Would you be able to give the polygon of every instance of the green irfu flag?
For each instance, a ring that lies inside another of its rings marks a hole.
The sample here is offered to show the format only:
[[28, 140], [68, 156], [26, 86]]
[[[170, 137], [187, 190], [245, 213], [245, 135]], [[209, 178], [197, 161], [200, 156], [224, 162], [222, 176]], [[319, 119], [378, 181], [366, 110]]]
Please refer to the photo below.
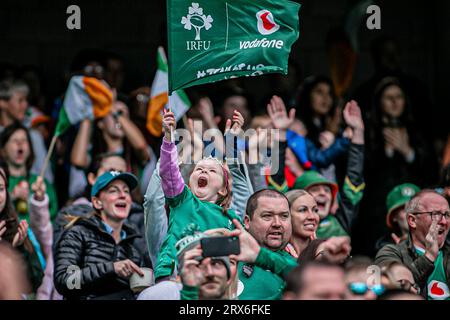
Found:
[[169, 80], [169, 92], [196, 85], [228, 79], [233, 77], [261, 75], [267, 73], [280, 73], [287, 74], [288, 59], [291, 47], [298, 37], [299, 33], [299, 22], [298, 15], [300, 4], [287, 0], [205, 0], [194, 2], [190, 0], [168, 0]]

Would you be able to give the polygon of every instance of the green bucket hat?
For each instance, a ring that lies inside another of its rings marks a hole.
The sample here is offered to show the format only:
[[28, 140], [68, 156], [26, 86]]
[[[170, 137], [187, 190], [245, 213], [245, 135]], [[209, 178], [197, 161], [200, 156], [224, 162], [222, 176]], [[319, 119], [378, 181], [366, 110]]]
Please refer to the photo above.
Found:
[[388, 212], [386, 218], [386, 223], [389, 228], [393, 229], [392, 217], [392, 213], [397, 209], [405, 205], [414, 195], [420, 191], [419, 187], [411, 183], [405, 183], [397, 186], [392, 189], [389, 193], [386, 200], [386, 205]]
[[333, 199], [334, 199], [338, 191], [338, 185], [335, 183], [328, 180], [323, 176], [316, 171], [307, 171], [305, 172], [300, 176], [296, 179], [292, 189], [303, 189], [305, 190], [310, 187], [316, 185], [324, 184], [329, 186], [331, 189]]

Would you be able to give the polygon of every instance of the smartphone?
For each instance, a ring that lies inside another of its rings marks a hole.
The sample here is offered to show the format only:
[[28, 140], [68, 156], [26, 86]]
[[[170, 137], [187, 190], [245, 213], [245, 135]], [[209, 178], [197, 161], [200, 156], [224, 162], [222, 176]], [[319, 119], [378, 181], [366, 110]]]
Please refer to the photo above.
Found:
[[234, 255], [240, 255], [240, 247], [239, 238], [235, 236], [218, 236], [216, 237], [209, 237], [201, 239], [201, 246], [203, 253], [203, 257], [216, 257]]

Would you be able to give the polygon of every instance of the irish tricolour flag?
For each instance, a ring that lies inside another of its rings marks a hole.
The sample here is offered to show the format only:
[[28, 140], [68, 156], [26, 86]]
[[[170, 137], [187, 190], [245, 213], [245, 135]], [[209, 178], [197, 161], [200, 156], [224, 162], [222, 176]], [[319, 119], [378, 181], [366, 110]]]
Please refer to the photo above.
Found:
[[64, 98], [63, 105], [60, 112], [55, 132], [55, 136], [59, 136], [65, 132], [69, 127], [78, 123], [87, 118], [92, 120], [106, 116], [110, 111], [113, 99], [113, 94], [109, 87], [105, 82], [93, 77], [75, 76], [70, 79], [69, 85]]
[[183, 90], [176, 90], [169, 98], [168, 93], [168, 68], [167, 59], [163, 48], [159, 46], [157, 57], [157, 71], [152, 85], [151, 94], [151, 98], [148, 105], [147, 120], [147, 130], [153, 135], [158, 137], [162, 135], [162, 111], [168, 105], [175, 116], [176, 121], [180, 120], [190, 107], [191, 104], [187, 96]]

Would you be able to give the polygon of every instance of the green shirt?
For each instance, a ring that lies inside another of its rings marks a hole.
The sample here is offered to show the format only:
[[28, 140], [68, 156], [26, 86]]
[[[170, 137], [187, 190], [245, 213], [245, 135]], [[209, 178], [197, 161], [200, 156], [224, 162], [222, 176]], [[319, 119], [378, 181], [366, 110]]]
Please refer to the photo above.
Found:
[[[435, 267], [433, 271], [427, 280], [427, 300], [450, 300], [450, 291], [447, 284], [447, 280], [445, 271], [443, 263], [443, 252], [439, 251], [438, 255], [434, 263]], [[424, 250], [416, 247], [416, 251], [421, 257], [425, 252]]]
[[285, 282], [283, 278], [297, 265], [296, 259], [291, 256], [288, 252], [282, 250], [274, 252], [262, 247], [254, 265], [246, 264], [240, 262], [238, 266], [239, 283], [238, 288], [238, 300], [277, 300], [281, 299], [285, 286]]
[[336, 218], [336, 217], [330, 214], [325, 218], [326, 219], [321, 220], [317, 230], [316, 235], [318, 239], [324, 239], [336, 236], [348, 236], [344, 229]]
[[230, 230], [234, 229], [233, 219], [241, 220], [233, 210], [229, 209], [225, 215], [221, 206], [216, 204], [199, 200], [186, 185], [182, 193], [173, 198], [166, 198], [166, 201], [169, 206], [170, 210], [169, 222], [167, 235], [162, 244], [155, 269], [155, 278], [171, 276], [177, 264], [177, 260], [175, 244], [184, 237], [193, 233], [193, 231], [204, 231], [216, 228], [225, 228]]
[[[58, 207], [57, 196], [53, 185], [49, 184], [47, 180], [44, 180], [46, 187], [46, 192], [49, 198], [49, 208], [51, 221], [53, 221], [58, 211]], [[12, 193], [13, 189], [17, 185], [22, 181], [27, 181], [26, 177], [22, 176], [17, 177], [9, 176], [9, 183], [8, 192]], [[36, 181], [38, 176], [34, 174], [30, 174], [28, 181], [30, 193], [30, 197], [32, 193], [31, 188], [32, 184]], [[24, 215], [19, 215], [19, 218], [27, 220], [29, 223], [29, 211]]]

